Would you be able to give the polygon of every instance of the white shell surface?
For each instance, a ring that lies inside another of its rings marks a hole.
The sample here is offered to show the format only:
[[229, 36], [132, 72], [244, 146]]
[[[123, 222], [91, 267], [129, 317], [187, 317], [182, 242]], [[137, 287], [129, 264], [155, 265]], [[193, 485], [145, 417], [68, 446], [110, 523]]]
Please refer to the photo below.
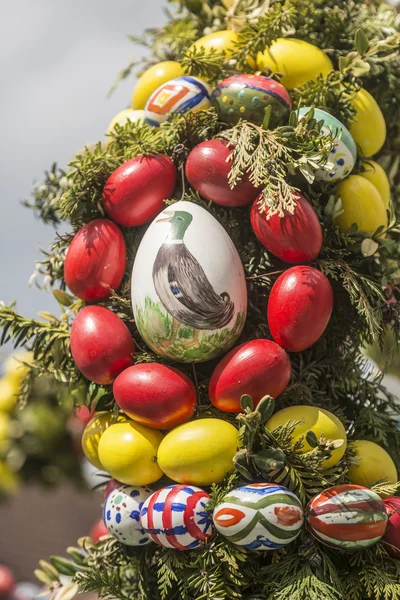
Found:
[[110, 534], [116, 538], [121, 542], [129, 546], [141, 546], [147, 544], [151, 541], [144, 531], [140, 523], [140, 511], [145, 501], [152, 493], [150, 489], [143, 487], [134, 487], [127, 485], [122, 485], [114, 490], [108, 495], [104, 504], [103, 515], [104, 522]]

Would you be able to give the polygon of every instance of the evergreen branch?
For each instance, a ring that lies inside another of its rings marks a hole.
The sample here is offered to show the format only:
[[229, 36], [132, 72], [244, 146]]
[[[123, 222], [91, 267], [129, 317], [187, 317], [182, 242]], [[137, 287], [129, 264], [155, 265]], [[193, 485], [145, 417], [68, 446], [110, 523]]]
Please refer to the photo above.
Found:
[[60, 219], [57, 213], [57, 207], [61, 196], [69, 187], [71, 183], [68, 176], [67, 172], [60, 168], [54, 162], [49, 171], [45, 171], [45, 179], [42, 183], [34, 187], [32, 194], [33, 198], [32, 202], [26, 201], [22, 204], [29, 208], [32, 208], [37, 216], [45, 223], [50, 223], [55, 226], [60, 223]]
[[186, 73], [190, 75], [206, 79], [208, 82], [217, 81], [223, 78], [224, 72], [224, 64], [226, 60], [226, 54], [222, 51], [219, 52], [213, 48], [210, 50], [195, 47], [186, 51], [182, 56], [181, 63]]

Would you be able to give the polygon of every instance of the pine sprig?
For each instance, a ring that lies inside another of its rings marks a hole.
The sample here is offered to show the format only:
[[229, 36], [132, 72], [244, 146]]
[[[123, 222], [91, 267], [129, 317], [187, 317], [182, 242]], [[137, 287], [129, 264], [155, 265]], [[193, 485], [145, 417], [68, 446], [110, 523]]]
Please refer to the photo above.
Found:
[[37, 217], [41, 219], [44, 223], [50, 223], [55, 226], [61, 222], [57, 211], [58, 203], [62, 194], [69, 188], [71, 182], [66, 171], [58, 167], [55, 162], [48, 171], [45, 172], [45, 176], [43, 182], [34, 187], [32, 194], [33, 198], [31, 202], [25, 200], [24, 205], [29, 208], [32, 208]]

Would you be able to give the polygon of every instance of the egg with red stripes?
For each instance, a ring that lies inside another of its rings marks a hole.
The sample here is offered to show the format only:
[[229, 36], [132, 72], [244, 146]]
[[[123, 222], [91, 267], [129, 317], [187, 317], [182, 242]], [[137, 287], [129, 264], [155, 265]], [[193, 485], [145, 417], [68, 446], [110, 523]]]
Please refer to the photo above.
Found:
[[198, 487], [186, 485], [171, 485], [154, 493], [145, 501], [141, 510], [140, 520], [144, 531], [153, 541], [159, 545], [180, 550], [189, 550], [199, 547], [201, 542], [209, 538], [212, 534], [212, 513], [207, 509], [207, 505], [211, 498], [207, 493]]
[[361, 486], [349, 484], [344, 484], [328, 488], [310, 500], [306, 512], [306, 518], [312, 533], [317, 540], [331, 547], [347, 550], [358, 550], [372, 545], [378, 542], [385, 533], [388, 518], [383, 500], [371, 489]]
[[140, 523], [140, 511], [146, 499], [150, 496], [152, 492], [149, 488], [143, 487], [134, 487], [127, 485], [120, 485], [111, 492], [107, 497], [104, 504], [103, 513], [103, 519], [107, 529], [110, 534], [124, 544], [130, 546], [142, 546], [151, 542], [151, 540], [144, 531]]
[[238, 488], [228, 493], [214, 510], [213, 521], [217, 530], [231, 542], [244, 548], [262, 551], [281, 548], [293, 542], [300, 533], [304, 520], [302, 504], [297, 496], [284, 486], [272, 483], [253, 483]]

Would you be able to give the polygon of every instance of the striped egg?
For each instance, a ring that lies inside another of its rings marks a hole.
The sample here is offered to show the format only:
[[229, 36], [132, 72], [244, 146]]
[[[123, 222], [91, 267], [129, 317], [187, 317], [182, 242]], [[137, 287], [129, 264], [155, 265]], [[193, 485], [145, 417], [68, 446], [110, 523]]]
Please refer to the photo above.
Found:
[[302, 505], [297, 496], [285, 487], [276, 484], [254, 483], [236, 489], [230, 492], [224, 497], [223, 502], [216, 507], [213, 514], [214, 525], [221, 534], [235, 544], [249, 549], [260, 550], [276, 549], [284, 547], [294, 541], [301, 531], [304, 519]]
[[152, 494], [145, 502], [141, 510], [140, 518], [142, 527], [146, 533], [155, 543], [168, 548], [174, 548], [180, 550], [188, 550], [196, 548], [204, 541], [212, 535], [212, 522], [211, 513], [205, 508], [210, 500], [210, 496], [200, 488], [189, 485], [171, 485]]
[[378, 542], [385, 532], [388, 518], [384, 503], [376, 493], [366, 487], [348, 484], [328, 488], [310, 500], [306, 512], [306, 519], [314, 537], [324, 544], [332, 547], [349, 550], [361, 549], [372, 545]]
[[124, 544], [130, 546], [141, 546], [147, 544], [151, 541], [144, 531], [140, 523], [140, 511], [144, 502], [152, 492], [149, 488], [141, 487], [134, 487], [127, 485], [120, 485], [111, 492], [107, 497], [104, 504], [103, 513], [103, 520], [110, 534]]

